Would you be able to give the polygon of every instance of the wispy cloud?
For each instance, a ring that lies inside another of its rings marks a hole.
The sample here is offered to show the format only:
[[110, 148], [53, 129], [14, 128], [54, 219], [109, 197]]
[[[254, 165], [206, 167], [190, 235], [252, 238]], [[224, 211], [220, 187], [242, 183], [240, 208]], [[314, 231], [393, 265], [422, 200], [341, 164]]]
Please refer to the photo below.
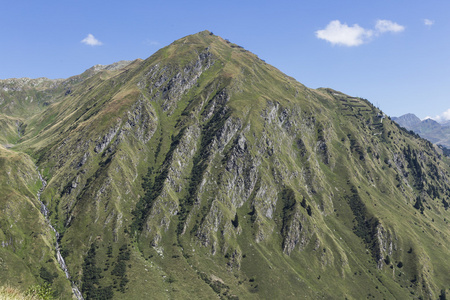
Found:
[[97, 39], [91, 34], [87, 34], [89, 35], [80, 42], [90, 46], [99, 46], [103, 45], [103, 43]]
[[428, 116], [424, 119], [432, 119], [438, 122], [443, 122], [450, 121], [450, 108], [442, 113], [434, 117], [430, 117]]
[[154, 40], [146, 39], [144, 42], [145, 45], [150, 46], [159, 46], [160, 44], [160, 42]]
[[349, 46], [347, 47], [357, 46], [369, 42], [372, 37], [380, 35], [387, 32], [396, 33], [404, 31], [405, 27], [389, 20], [377, 20], [374, 29], [366, 29], [356, 24], [350, 26], [337, 20], [333, 20], [323, 29], [315, 32], [317, 38], [325, 40], [334, 45]]
[[378, 34], [384, 33], [387, 32], [391, 32], [396, 33], [404, 31], [405, 27], [389, 20], [377, 20], [375, 27], [376, 30]]
[[434, 20], [426, 19], [423, 20], [425, 26], [430, 27], [433, 25], [434, 25]]

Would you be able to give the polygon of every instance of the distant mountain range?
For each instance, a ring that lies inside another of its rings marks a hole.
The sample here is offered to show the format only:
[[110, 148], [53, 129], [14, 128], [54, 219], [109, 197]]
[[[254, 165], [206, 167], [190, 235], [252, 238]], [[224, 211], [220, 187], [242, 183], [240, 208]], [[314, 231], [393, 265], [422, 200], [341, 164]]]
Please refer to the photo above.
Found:
[[427, 139], [432, 142], [436, 144], [446, 146], [444, 147], [450, 148], [450, 122], [448, 121], [440, 123], [432, 119], [428, 119], [422, 120], [415, 115], [410, 113], [397, 117], [392, 117], [392, 120], [396, 122], [401, 126], [413, 131], [418, 134], [423, 138]]

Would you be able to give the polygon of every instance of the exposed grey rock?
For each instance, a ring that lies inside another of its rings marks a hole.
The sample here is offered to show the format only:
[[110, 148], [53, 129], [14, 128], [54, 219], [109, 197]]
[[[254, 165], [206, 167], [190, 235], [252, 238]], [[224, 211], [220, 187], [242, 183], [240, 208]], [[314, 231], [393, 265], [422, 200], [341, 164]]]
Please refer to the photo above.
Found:
[[106, 148], [116, 135], [119, 130], [121, 121], [119, 121], [116, 125], [115, 127], [111, 127], [107, 133], [102, 137], [97, 140], [96, 143], [94, 150], [94, 152], [99, 153], [104, 152], [102, 151]]
[[83, 166], [87, 161], [87, 160], [90, 155], [90, 153], [89, 152], [85, 152], [83, 156], [77, 165], [77, 168], [79, 168]]
[[381, 223], [376, 226], [376, 242], [374, 251], [378, 254], [377, 261], [377, 266], [380, 270], [385, 264], [384, 260], [387, 255], [392, 257], [393, 253], [398, 249], [396, 244], [397, 238], [391, 231], [384, 228]]
[[304, 214], [296, 207], [294, 215], [291, 219], [287, 225], [286, 232], [283, 242], [283, 252], [289, 255], [298, 245], [299, 250], [302, 250], [308, 244], [311, 239], [313, 232], [309, 227], [309, 222]]
[[130, 109], [127, 113], [127, 119], [122, 129], [122, 132], [126, 132], [129, 131], [134, 133], [135, 138], [145, 144], [151, 139], [156, 130], [157, 126], [157, 121], [158, 119], [151, 104], [150, 105], [146, 99], [140, 98]]
[[139, 86], [141, 87], [147, 87], [148, 92], [152, 96], [151, 100], [160, 102], [162, 109], [169, 115], [171, 115], [176, 107], [177, 103], [187, 90], [191, 89], [195, 84], [203, 72], [210, 68], [214, 61], [212, 54], [206, 48], [205, 51], [198, 53], [196, 59], [188, 63], [184, 66], [173, 66], [173, 69], [166, 66], [160, 69], [156, 64], [146, 75], [148, 77], [140, 81]]

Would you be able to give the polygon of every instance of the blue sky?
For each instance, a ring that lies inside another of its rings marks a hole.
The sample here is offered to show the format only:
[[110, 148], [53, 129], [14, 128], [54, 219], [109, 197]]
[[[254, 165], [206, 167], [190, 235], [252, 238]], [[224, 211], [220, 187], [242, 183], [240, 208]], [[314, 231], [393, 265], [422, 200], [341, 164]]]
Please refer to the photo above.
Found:
[[214, 1], [144, 1], [132, 0], [126, 1], [68, 0], [30, 1], [3, 1], [0, 22], [0, 78], [25, 77], [65, 78], [75, 75], [96, 64], [109, 64], [117, 61], [148, 57], [160, 48], [181, 37], [207, 29], [251, 51], [267, 62], [311, 88], [330, 87], [353, 96], [365, 97], [392, 117], [411, 112], [422, 118], [429, 116], [450, 120], [450, 98], [447, 90], [450, 85], [450, 0], [371, 1], [361, 0], [355, 1], [337, 0], [293, 1], [282, 0], [274, 1]]

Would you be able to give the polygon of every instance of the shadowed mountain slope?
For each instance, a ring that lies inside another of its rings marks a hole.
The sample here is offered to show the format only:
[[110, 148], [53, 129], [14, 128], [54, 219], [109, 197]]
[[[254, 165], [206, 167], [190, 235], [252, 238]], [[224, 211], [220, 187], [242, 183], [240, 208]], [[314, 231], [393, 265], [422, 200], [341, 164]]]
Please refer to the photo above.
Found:
[[[449, 195], [449, 163], [432, 144], [401, 128], [365, 99], [352, 97], [330, 89], [309, 89], [239, 46], [205, 31], [178, 40], [144, 60], [137, 60], [116, 68], [103, 68], [95, 72], [56, 83], [43, 104], [33, 112], [20, 102], [24, 97], [19, 90], [16, 105], [13, 91], [8, 107], [1, 111], [7, 128], [1, 136], [12, 156], [19, 156], [30, 177], [22, 186], [13, 187], [18, 194], [17, 198], [1, 195], [6, 206], [23, 201], [34, 202], [35, 221], [40, 220], [36, 196], [40, 181], [37, 171], [48, 181], [40, 199], [48, 206], [50, 221], [60, 234], [59, 242], [72, 280], [77, 284], [86, 299], [213, 298], [229, 299], [370, 298], [437, 298], [450, 282], [448, 209]], [[49, 281], [38, 274], [42, 265], [50, 272], [61, 273], [51, 249], [41, 248], [46, 259], [31, 253], [27, 283]], [[11, 243], [0, 249], [15, 259], [3, 259], [2, 263], [12, 268], [23, 257], [15, 252], [23, 235], [31, 235], [33, 230], [24, 226], [17, 232], [9, 232]], [[53, 283], [55, 290], [67, 298], [70, 282], [59, 275], [60, 283]], [[5, 281], [14, 286], [25, 287], [25, 281], [11, 278]], [[50, 235], [45, 239], [50, 247], [55, 238]], [[13, 175], [0, 178], [6, 185]], [[11, 106], [25, 107], [15, 112]], [[39, 88], [29, 88], [36, 94]]]

